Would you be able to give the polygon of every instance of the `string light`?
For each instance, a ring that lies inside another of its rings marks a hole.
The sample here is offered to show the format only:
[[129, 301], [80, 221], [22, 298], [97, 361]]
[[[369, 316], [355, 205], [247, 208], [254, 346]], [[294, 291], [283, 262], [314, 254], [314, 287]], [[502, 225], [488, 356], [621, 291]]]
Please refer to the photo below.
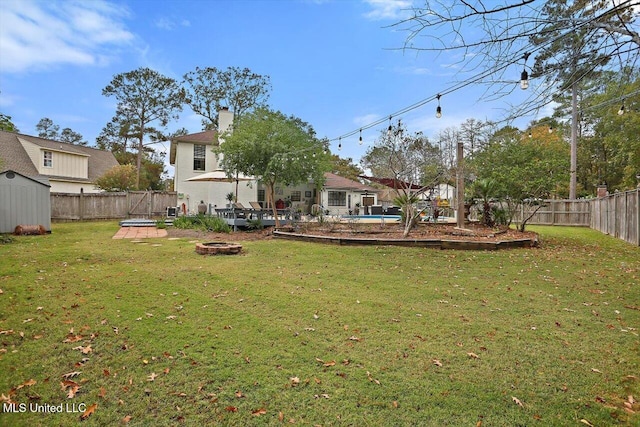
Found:
[[436, 118], [441, 118], [442, 116], [442, 110], [440, 105], [440, 101], [441, 95], [439, 94], [437, 94], [436, 98], [438, 102], [438, 104], [436, 110]]
[[363, 143], [362, 133], [362, 129], [360, 129], [359, 144], [360, 145], [364, 144]]
[[617, 113], [619, 115], [623, 115], [625, 113], [625, 109], [624, 100], [620, 108]]
[[548, 132], [551, 133], [553, 133], [553, 126], [549, 126]]
[[339, 138], [338, 150], [340, 151], [342, 149], [341, 138]]
[[387, 137], [389, 137], [390, 139], [392, 132], [392, 127], [391, 123], [392, 119], [392, 116], [389, 116], [389, 123], [387, 131]]
[[526, 90], [529, 87], [528, 74], [526, 70], [526, 62], [530, 55], [528, 52], [523, 55], [524, 62], [523, 66], [523, 70], [521, 74], [521, 77], [520, 86], [522, 90]]

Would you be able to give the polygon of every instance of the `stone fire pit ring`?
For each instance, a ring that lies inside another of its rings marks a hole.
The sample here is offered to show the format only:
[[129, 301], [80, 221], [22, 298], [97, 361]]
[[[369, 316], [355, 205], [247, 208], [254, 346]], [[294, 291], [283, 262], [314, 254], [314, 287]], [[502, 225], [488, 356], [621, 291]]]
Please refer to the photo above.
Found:
[[205, 255], [233, 255], [238, 254], [242, 251], [242, 246], [236, 243], [220, 242], [209, 242], [207, 243], [197, 243], [195, 247], [196, 254]]

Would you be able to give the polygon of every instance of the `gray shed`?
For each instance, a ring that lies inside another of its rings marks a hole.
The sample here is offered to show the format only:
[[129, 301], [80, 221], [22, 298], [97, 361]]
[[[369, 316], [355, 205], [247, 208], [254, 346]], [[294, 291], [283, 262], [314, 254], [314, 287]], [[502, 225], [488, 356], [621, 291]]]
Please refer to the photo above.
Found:
[[51, 232], [51, 214], [50, 185], [13, 171], [9, 170], [0, 173], [0, 233], [13, 233], [17, 225], [42, 225], [47, 232]]

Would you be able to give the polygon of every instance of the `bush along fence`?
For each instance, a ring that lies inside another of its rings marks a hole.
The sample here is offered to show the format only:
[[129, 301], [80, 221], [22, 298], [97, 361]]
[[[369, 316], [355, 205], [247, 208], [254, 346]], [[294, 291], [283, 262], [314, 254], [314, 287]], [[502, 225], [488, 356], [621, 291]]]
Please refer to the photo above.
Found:
[[[594, 199], [576, 200], [543, 200], [543, 205], [527, 223], [533, 225], [548, 225], [585, 226], [615, 237], [640, 247], [640, 189], [616, 193]], [[523, 209], [519, 209], [512, 221], [516, 223], [522, 222]]]
[[58, 221], [90, 220], [105, 219], [148, 218], [165, 217], [167, 207], [177, 207], [177, 193], [160, 191], [132, 191], [130, 192], [77, 194], [73, 193], [51, 193], [51, 220]]

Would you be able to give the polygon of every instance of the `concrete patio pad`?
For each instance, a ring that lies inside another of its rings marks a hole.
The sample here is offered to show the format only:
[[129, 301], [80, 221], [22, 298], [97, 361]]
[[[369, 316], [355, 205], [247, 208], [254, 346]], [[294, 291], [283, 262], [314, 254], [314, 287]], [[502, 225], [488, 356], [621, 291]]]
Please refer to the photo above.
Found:
[[166, 229], [159, 229], [155, 227], [121, 227], [117, 233], [111, 238], [116, 239], [131, 239], [154, 238], [159, 238], [166, 237], [168, 234]]

